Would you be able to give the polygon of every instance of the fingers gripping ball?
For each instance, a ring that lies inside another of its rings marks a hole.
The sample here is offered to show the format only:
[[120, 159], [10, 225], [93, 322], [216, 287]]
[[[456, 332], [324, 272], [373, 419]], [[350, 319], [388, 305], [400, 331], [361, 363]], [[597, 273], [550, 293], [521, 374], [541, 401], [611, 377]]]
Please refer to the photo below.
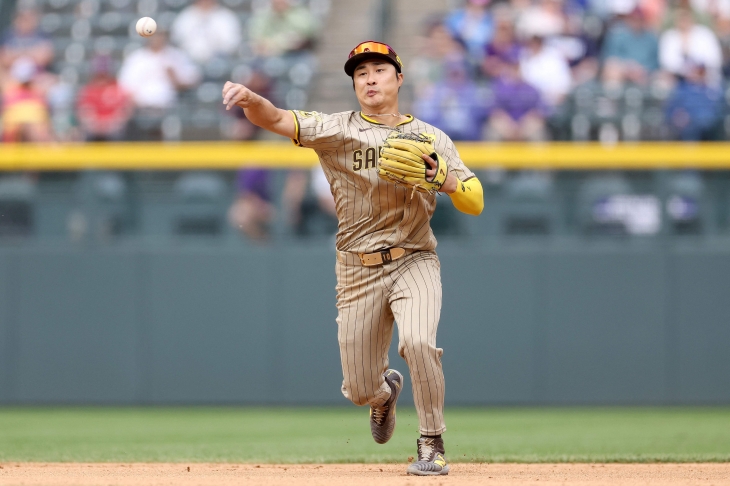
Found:
[[156, 21], [149, 17], [142, 17], [136, 24], [136, 30], [139, 35], [145, 37], [149, 37], [153, 35], [156, 31], [157, 27]]
[[[434, 136], [430, 134], [424, 134], [402, 133], [394, 131], [387, 137], [380, 154], [378, 170], [378, 175], [383, 179], [398, 184], [405, 185], [424, 193], [434, 193], [440, 189], [446, 180], [448, 173], [448, 167], [443, 158], [436, 153], [433, 144]], [[422, 155], [428, 155], [437, 163], [436, 171], [433, 177], [429, 178], [426, 172], [430, 168]]]

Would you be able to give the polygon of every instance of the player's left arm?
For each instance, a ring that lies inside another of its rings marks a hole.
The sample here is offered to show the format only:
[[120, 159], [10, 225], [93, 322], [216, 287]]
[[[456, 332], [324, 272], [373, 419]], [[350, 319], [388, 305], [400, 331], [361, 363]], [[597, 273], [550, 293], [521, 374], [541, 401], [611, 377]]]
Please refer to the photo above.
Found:
[[[455, 207], [463, 213], [477, 216], [482, 212], [484, 205], [482, 185], [476, 176], [468, 169], [460, 158], [451, 140], [447, 140], [439, 155], [444, 159], [449, 168], [448, 174], [440, 191], [449, 194]], [[424, 154], [424, 159], [431, 169], [426, 172], [428, 178], [433, 179], [438, 164], [430, 157]]]

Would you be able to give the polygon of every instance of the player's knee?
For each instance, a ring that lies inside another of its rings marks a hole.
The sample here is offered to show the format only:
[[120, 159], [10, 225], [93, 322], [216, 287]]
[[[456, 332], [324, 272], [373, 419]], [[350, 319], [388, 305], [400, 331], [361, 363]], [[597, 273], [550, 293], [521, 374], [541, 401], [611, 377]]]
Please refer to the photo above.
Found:
[[341, 388], [342, 394], [354, 404], [358, 406], [363, 406], [369, 403], [369, 398], [363, 394], [359, 394], [357, 390], [353, 390], [347, 383], [343, 383]]
[[370, 403], [367, 397], [361, 396], [356, 396], [349, 399], [353, 402], [352, 403], [358, 406], [364, 406]]
[[426, 340], [419, 337], [413, 337], [413, 338], [404, 340], [399, 346], [399, 352], [400, 356], [407, 360], [411, 357], [427, 355], [436, 351], [435, 345], [434, 347]]

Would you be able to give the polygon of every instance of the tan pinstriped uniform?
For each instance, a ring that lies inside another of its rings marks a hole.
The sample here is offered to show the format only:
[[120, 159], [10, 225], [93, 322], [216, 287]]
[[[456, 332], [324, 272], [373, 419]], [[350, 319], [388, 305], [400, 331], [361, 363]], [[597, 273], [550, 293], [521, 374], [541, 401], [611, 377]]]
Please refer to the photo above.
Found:
[[[336, 264], [337, 281], [338, 335], [344, 379], [342, 389], [344, 395], [358, 405], [381, 405], [391, 391], [381, 374], [389, 367], [387, 354], [395, 321], [398, 325], [399, 352], [409, 366], [421, 433], [425, 435], [437, 435], [445, 430], [443, 415], [444, 381], [440, 358], [443, 351], [436, 347], [436, 335], [441, 309], [440, 264], [435, 252], [436, 242], [429, 223], [436, 204], [436, 196], [421, 193], [384, 181], [378, 177], [376, 168], [379, 151], [392, 128], [353, 111], [334, 114], [294, 111], [297, 133], [295, 144], [316, 150], [335, 199], [339, 225], [336, 241], [338, 260]], [[462, 181], [475, 176], [461, 161], [451, 140], [441, 130], [409, 116], [395, 129], [404, 132], [435, 134], [435, 150], [447, 161], [450, 170]], [[408, 249], [406, 256], [384, 265], [363, 267], [357, 253], [370, 253], [393, 247]]]

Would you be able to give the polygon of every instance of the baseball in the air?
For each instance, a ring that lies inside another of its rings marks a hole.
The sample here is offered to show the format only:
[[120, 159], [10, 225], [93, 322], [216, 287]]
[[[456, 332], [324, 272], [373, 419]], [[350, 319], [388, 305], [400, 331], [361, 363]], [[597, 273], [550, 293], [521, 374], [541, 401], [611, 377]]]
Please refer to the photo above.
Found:
[[136, 30], [139, 35], [144, 37], [148, 37], [153, 35], [156, 31], [157, 27], [155, 20], [149, 17], [144, 17], [139, 19], [136, 25]]

